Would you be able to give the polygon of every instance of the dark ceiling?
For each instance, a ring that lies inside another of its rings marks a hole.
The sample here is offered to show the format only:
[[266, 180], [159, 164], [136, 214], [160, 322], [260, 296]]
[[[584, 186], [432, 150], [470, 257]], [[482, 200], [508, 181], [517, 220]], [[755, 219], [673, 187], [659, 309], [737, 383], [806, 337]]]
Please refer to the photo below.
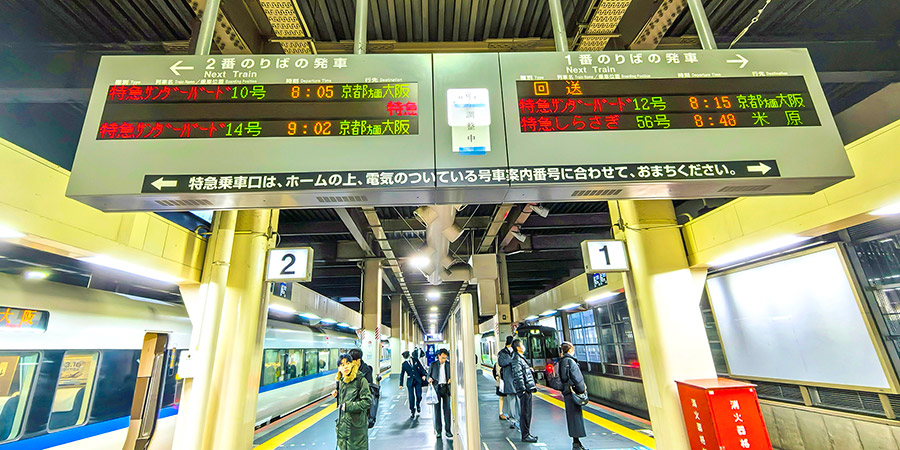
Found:
[[[192, 30], [197, 29], [196, 2], [184, 0], [6, 0], [0, 4], [0, 135], [63, 167], [70, 169], [99, 57], [105, 54], [185, 54], [191, 46]], [[704, 0], [719, 48], [727, 48], [763, 6], [767, 7], [734, 48], [805, 47], [809, 50], [835, 115], [900, 78], [900, 2], [876, 0], [777, 0]], [[464, 262], [470, 254], [498, 251], [507, 254], [510, 294], [515, 305], [581, 272], [580, 241], [609, 234], [609, 214], [605, 202], [546, 204], [551, 213], [546, 218], [528, 212], [526, 205], [470, 205], [458, 212], [457, 221], [466, 233], [451, 246], [455, 257]], [[554, 49], [546, 0], [369, 0], [369, 52], [546, 51]], [[298, 0], [292, 3], [263, 0], [223, 0], [215, 51], [273, 53], [314, 49], [321, 53], [350, 52], [356, 1], [350, 0]], [[644, 30], [652, 37], [639, 48], [695, 48], [699, 46], [684, 0], [561, 0], [572, 50], [635, 49]], [[307, 244], [317, 249], [311, 288], [358, 308], [361, 275], [359, 263], [366, 257], [380, 257], [383, 251], [363, 210], [356, 208], [340, 211], [334, 209], [282, 210], [279, 231], [282, 245]], [[422, 243], [425, 228], [414, 219], [411, 207], [375, 207], [391, 248], [401, 261]], [[403, 267], [403, 276], [422, 319], [436, 305], [441, 324], [464, 284], [450, 281], [438, 287], [442, 299], [432, 302], [423, 298], [430, 287], [419, 272]], [[32, 263], [67, 268], [62, 276], [82, 285], [86, 272], [65, 261], [50, 261], [19, 252], [0, 261], [12, 272]], [[383, 322], [391, 324], [389, 297], [401, 295], [400, 280], [387, 269]], [[678, 202], [678, 211], [694, 216], [715, 207], [722, 201], [699, 201]], [[485, 233], [493, 219], [504, 222], [495, 240]], [[526, 240], [520, 243], [510, 232], [517, 221]], [[670, 19], [659, 19], [664, 11], [680, 11]], [[276, 9], [288, 4], [289, 13]]]

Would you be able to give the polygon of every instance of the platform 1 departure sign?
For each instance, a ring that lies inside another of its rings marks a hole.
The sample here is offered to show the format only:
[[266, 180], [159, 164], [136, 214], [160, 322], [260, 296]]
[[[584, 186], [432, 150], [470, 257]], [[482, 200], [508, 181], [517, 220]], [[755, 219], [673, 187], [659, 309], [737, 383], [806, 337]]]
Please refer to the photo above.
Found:
[[430, 202], [435, 186], [431, 55], [237, 55], [233, 56], [110, 56], [102, 58], [77, 153], [67, 195], [106, 211], [323, 205], [369, 202], [415, 204]]
[[802, 49], [773, 50], [647, 51], [584, 53], [504, 54], [500, 55], [509, 159], [508, 178], [512, 186], [507, 201], [603, 198], [662, 198], [810, 193], [853, 175], [847, 157], [807, 52]]

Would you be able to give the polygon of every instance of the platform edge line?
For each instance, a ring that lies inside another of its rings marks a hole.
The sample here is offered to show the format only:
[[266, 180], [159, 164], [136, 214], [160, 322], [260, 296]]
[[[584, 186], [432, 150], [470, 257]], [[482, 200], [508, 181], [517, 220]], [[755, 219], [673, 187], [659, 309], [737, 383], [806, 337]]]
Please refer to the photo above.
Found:
[[[600, 417], [590, 412], [584, 411], [584, 417], [591, 422], [616, 434], [618, 434], [636, 443], [650, 448], [655, 450], [655, 439], [608, 420]], [[560, 408], [565, 409], [564, 403], [559, 400], [537, 391], [534, 395], [543, 400], [551, 404]]]
[[270, 439], [255, 447], [254, 450], [273, 450], [280, 445], [304, 431], [335, 411], [337, 407], [336, 403], [330, 405], [294, 426]]

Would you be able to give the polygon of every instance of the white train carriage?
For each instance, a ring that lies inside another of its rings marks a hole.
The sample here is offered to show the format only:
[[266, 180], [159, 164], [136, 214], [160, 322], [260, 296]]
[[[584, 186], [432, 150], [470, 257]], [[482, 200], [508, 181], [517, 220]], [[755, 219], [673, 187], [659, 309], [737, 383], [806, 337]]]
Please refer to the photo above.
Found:
[[[121, 449], [125, 441], [143, 339], [147, 332], [168, 334], [168, 341], [162, 380], [164, 384], [156, 430], [150, 449], [170, 449], [182, 382], [177, 376], [178, 355], [189, 345], [191, 327], [184, 306], [50, 282], [30, 282], [14, 276], [0, 274], [0, 318], [24, 324], [17, 329], [6, 327], [0, 333], [0, 450], [46, 448], [73, 449]], [[283, 416], [331, 392], [334, 387], [337, 357], [340, 351], [359, 346], [355, 335], [288, 323], [270, 321], [267, 328], [257, 413], [258, 426]]]

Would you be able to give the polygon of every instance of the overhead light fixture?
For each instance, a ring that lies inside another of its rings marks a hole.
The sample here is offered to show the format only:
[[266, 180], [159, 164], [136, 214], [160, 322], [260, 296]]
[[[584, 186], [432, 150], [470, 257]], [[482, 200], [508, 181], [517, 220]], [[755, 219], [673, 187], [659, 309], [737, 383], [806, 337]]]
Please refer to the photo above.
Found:
[[320, 323], [327, 325], [331, 325], [336, 323], [338, 322], [332, 319], [326, 318], [320, 320]]
[[86, 262], [130, 273], [136, 275], [169, 283], [176, 284], [182, 281], [182, 279], [165, 273], [109, 257], [105, 255], [98, 255], [94, 256], [80, 258], [80, 260]]
[[543, 218], [549, 217], [548, 216], [550, 212], [547, 208], [540, 205], [532, 205], [531, 210], [538, 215]]
[[279, 304], [269, 304], [268, 309], [276, 311], [294, 314], [296, 313], [296, 310], [292, 308]]
[[438, 311], [438, 307], [436, 306], [434, 306], [429, 309], [432, 311]]
[[441, 296], [440, 292], [436, 290], [431, 290], [426, 293], [426, 298], [429, 300], [438, 300]]
[[597, 302], [603, 300], [610, 299], [616, 297], [621, 292], [615, 291], [613, 292], [603, 293], [586, 299], [585, 302], [588, 303]]
[[19, 232], [11, 228], [1, 225], [0, 226], [0, 239], [14, 239], [21, 238], [25, 237], [25, 234]]
[[25, 279], [30, 280], [40, 280], [44, 279], [48, 277], [48, 273], [40, 271], [33, 270], [29, 270], [24, 273]]
[[320, 319], [320, 317], [314, 314], [308, 313], [299, 313], [298, 316], [311, 320], [316, 320]]
[[552, 309], [545, 311], [538, 316], [542, 316], [540, 317], [552, 315], [556, 313], [556, 310]]
[[510, 232], [514, 238], [521, 242], [525, 242], [527, 238], [527, 236], [516, 230], [514, 230]]
[[536, 315], [532, 315], [527, 317], [523, 320], [527, 321], [530, 321], [537, 320], [539, 317]]
[[896, 202], [875, 210], [870, 213], [872, 215], [879, 215], [877, 216], [885, 215], [889, 215], [900, 214], [900, 202]]
[[812, 239], [812, 237], [791, 235], [787, 235], [747, 247], [713, 260], [709, 265], [713, 267], [721, 266], [760, 256]]
[[349, 328], [353, 328], [350, 325], [344, 322], [337, 323], [337, 326], [340, 327]]
[[577, 303], [570, 303], [565, 305], [564, 305], [559, 308], [561, 310], [569, 310], [577, 308], [581, 306], [581, 304]]

